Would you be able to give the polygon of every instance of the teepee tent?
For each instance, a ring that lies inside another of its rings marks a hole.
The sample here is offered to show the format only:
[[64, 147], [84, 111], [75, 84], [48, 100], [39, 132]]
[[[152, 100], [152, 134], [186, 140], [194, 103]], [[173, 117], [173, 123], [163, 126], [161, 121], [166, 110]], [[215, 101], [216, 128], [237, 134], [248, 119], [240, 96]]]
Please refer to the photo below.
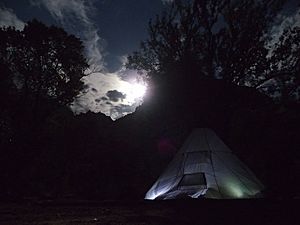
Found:
[[261, 196], [261, 191], [265, 188], [261, 183], [249, 169], [246, 165], [241, 162], [211, 129], [199, 128], [201, 129], [195, 129], [187, 139], [182, 147], [168, 166], [164, 172], [158, 179], [146, 194], [145, 199], [170, 199], [186, 197], [197, 198], [212, 198], [221, 199], [225, 198], [229, 199], [236, 198], [253, 198]]

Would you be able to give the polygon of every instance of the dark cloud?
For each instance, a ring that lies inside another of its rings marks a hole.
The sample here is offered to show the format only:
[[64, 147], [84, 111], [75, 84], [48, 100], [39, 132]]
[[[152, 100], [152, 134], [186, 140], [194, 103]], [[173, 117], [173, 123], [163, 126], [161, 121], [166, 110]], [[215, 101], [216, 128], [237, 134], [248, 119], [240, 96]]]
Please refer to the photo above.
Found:
[[91, 91], [97, 93], [99, 91], [97, 89], [93, 88], [92, 87]]
[[[90, 66], [85, 72], [86, 76], [82, 80], [84, 84], [84, 89], [71, 106], [71, 108], [75, 114], [84, 113], [88, 111], [96, 112], [100, 112], [110, 117], [114, 120], [135, 111], [135, 108], [142, 104], [142, 99], [135, 99], [139, 102], [133, 102], [132, 98], [126, 99], [126, 97], [130, 97], [130, 93], [126, 96], [129, 84], [139, 81], [137, 72], [132, 70], [127, 70], [122, 67], [110, 74], [105, 61], [104, 61], [106, 45], [106, 41], [100, 37], [98, 28], [99, 24], [95, 19], [95, 13], [99, 10], [97, 1], [75, 0], [30, 0], [31, 5], [43, 7], [50, 13], [53, 18], [69, 32], [78, 36], [82, 39], [85, 46], [85, 55]], [[131, 105], [132, 111], [128, 113], [128, 109], [124, 109], [124, 113], [121, 109], [111, 110], [119, 104], [127, 104]], [[118, 54], [118, 63], [125, 64], [127, 51], [126, 53]], [[116, 35], [117, 39], [122, 38], [117, 43], [128, 43], [124, 41], [123, 29], [122, 35], [115, 33], [115, 28], [112, 29]], [[121, 5], [126, 6], [129, 4], [120, 2]], [[105, 22], [105, 27], [109, 27]], [[113, 111], [114, 115], [109, 114]], [[133, 30], [137, 30], [135, 26]], [[130, 44], [132, 37], [130, 37]], [[157, 7], [160, 8], [161, 4]], [[116, 53], [114, 53], [114, 58]]]
[[[133, 100], [126, 94], [130, 86], [115, 73], [103, 74], [105, 73], [93, 73], [83, 78], [83, 82], [85, 83], [85, 89], [77, 99], [71, 104], [71, 108], [76, 115], [81, 113], [85, 113], [91, 111], [97, 113], [101, 112], [107, 116], [111, 117], [112, 121], [122, 117], [134, 112], [136, 108], [141, 105], [143, 101], [142, 98]], [[118, 88], [122, 89], [125, 91], [118, 90]], [[135, 80], [138, 79], [134, 76]], [[97, 92], [93, 91], [94, 88]], [[129, 97], [129, 101], [127, 98]]]
[[120, 100], [122, 101], [126, 98], [126, 94], [123, 94], [123, 93], [116, 90], [111, 90], [107, 92], [106, 95], [109, 99], [110, 101], [117, 102]]

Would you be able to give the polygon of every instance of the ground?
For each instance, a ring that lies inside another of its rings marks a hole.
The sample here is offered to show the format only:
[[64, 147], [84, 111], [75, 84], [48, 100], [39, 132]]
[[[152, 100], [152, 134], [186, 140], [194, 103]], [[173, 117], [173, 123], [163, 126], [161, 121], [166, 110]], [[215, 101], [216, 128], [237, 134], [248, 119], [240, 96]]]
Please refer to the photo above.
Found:
[[196, 201], [192, 200], [177, 200], [175, 201], [151, 201], [129, 202], [118, 202], [114, 201], [108, 202], [65, 202], [44, 201], [38, 202], [4, 203], [0, 204], [0, 225], [72, 225], [149, 225], [170, 225], [178, 224], [182, 225], [209, 224], [213, 225], [224, 224], [249, 224], [253, 225], [258, 224], [270, 225], [279, 224], [289, 225], [294, 224], [300, 224], [299, 215], [297, 216], [300, 200], [201, 200]]

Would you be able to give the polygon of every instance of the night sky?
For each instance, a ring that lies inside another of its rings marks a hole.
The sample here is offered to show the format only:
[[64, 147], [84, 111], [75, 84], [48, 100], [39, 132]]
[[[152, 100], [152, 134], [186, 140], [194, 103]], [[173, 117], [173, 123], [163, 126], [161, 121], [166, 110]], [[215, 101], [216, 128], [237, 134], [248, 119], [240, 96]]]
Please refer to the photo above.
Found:
[[[278, 9], [267, 0], [262, 4], [248, 5], [258, 0], [246, 0], [239, 4], [234, 0], [215, 15], [208, 4], [201, 6], [202, 0], [192, 5], [170, 7], [175, 0], [1, 0], [0, 5], [0, 59], [0, 103], [0, 204], [2, 199], [67, 199], [125, 200], [142, 199], [173, 157], [176, 163], [167, 170], [165, 180], [169, 180], [169, 171], [174, 171], [174, 179], [167, 190], [164, 181], [158, 181], [146, 199], [165, 198], [156, 193], [168, 194], [174, 192], [180, 198], [192, 197], [188, 192], [182, 196], [175, 192], [183, 187], [200, 186], [213, 194], [216, 189], [223, 199], [221, 180], [228, 188], [228, 195], [240, 198], [254, 186], [268, 198], [284, 199], [294, 197], [300, 199], [299, 188], [293, 184], [299, 179], [300, 163], [299, 145], [300, 121], [300, 4], [299, 0], [288, 0]], [[207, 173], [216, 186], [208, 186], [204, 172], [206, 166], [211, 171]], [[163, 11], [170, 13], [177, 8], [180, 14], [165, 20]], [[131, 68], [143, 68], [150, 71], [139, 71], [125, 67], [127, 59]], [[149, 21], [154, 18], [160, 14], [150, 28], [148, 33]], [[64, 29], [49, 29], [42, 24], [60, 27]], [[260, 182], [248, 182], [255, 177], [248, 171], [252, 171]], [[184, 142], [194, 128], [202, 128], [197, 131]], [[146, 39], [145, 52], [139, 44]], [[290, 187], [289, 191], [282, 190], [282, 183]], [[206, 197], [200, 191], [195, 197]], [[3, 28], [13, 26], [16, 30]], [[26, 29], [26, 23], [33, 20]], [[231, 210], [225, 203], [224, 208]], [[281, 6], [281, 0], [275, 1]], [[183, 174], [180, 179], [178, 171]]]
[[[17, 0], [2, 0], [1, 8], [11, 10], [20, 20], [25, 22], [34, 18], [35, 18], [49, 25], [55, 24], [53, 25], [63, 26], [68, 31], [80, 36], [84, 36], [83, 31], [77, 28], [77, 26], [80, 22], [79, 18], [72, 23], [64, 24], [50, 12], [55, 8], [49, 9], [53, 4], [58, 12], [60, 9], [66, 18], [72, 15], [76, 9], [72, 7], [71, 1], [83, 7], [87, 15], [94, 28], [97, 30], [99, 37], [103, 39], [101, 47], [103, 49], [102, 54], [105, 55], [104, 60], [106, 64], [106, 69], [110, 72], [115, 72], [121, 65], [120, 58], [138, 48], [140, 41], [146, 38], [147, 32], [147, 26], [149, 19], [160, 13], [162, 9], [167, 5], [160, 0], [132, 0], [128, 1], [114, 0], [83, 1], [79, 0], [66, 1], [62, 0], [52, 0], [48, 1], [38, 0], [25, 0], [21, 1]], [[60, 4], [57, 2], [65, 2], [67, 5]], [[77, 8], [78, 12], [83, 9]], [[65, 8], [69, 6], [69, 10]]]
[[89, 111], [97, 112], [101, 112], [113, 119], [116, 119], [130, 113], [134, 112], [136, 107], [142, 104], [146, 84], [141, 80], [135, 71], [124, 70], [122, 66], [126, 60], [126, 56], [139, 47], [140, 42], [147, 37], [147, 26], [149, 19], [160, 13], [164, 8], [168, 7], [170, 1], [154, 0], [132, 0], [128, 1], [116, 0], [85, 1], [79, 0], [30, 0], [26, 1], [12, 0], [4, 0], [0, 5], [1, 9], [0, 14], [0, 25], [5, 26], [13, 25], [22, 30], [25, 22], [35, 18], [48, 25], [62, 26], [68, 32], [74, 34], [82, 39], [84, 43], [86, 51], [86, 56], [90, 65], [91, 70], [95, 72], [86, 77], [84, 80], [86, 87], [85, 93], [74, 102], [72, 108], [77, 114]]
[[[86, 56], [91, 69], [86, 72], [90, 74], [83, 79], [86, 88], [83, 95], [82, 93], [71, 106], [72, 110], [77, 114], [84, 113], [91, 111], [96, 113], [101, 112], [115, 120], [135, 111], [136, 107], [140, 106], [143, 101], [144, 94], [147, 93], [145, 81], [134, 71], [127, 70], [122, 66], [126, 60], [127, 55], [138, 49], [140, 42], [147, 38], [147, 26], [150, 18], [154, 18], [156, 14], [160, 14], [165, 8], [169, 7], [172, 0], [100, 0], [96, 1], [72, 0], [29, 0], [25, 1], [13, 0], [2, 0], [0, 11], [0, 26], [14, 25], [19, 29], [23, 28], [25, 22], [35, 18], [49, 25], [53, 25], [61, 26], [70, 33], [74, 34], [82, 39], [84, 43]], [[280, 35], [285, 27], [292, 24], [296, 25], [300, 23], [299, 13], [295, 11], [297, 3], [297, 0], [289, 0], [275, 20], [275, 24], [270, 29], [270, 34], [274, 42]]]

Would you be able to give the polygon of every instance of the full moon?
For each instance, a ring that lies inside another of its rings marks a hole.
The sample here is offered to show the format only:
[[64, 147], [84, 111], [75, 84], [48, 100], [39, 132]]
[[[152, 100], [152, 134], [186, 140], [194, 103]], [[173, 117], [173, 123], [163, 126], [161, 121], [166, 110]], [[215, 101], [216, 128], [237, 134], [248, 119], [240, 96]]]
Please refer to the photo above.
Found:
[[146, 84], [139, 83], [135, 82], [127, 84], [123, 91], [126, 96], [125, 100], [126, 100], [131, 103], [135, 103], [134, 102], [142, 99], [146, 92], [147, 88]]
[[138, 83], [134, 84], [133, 83], [131, 93], [133, 97], [138, 98], [143, 97], [145, 94], [146, 90], [146, 86]]

